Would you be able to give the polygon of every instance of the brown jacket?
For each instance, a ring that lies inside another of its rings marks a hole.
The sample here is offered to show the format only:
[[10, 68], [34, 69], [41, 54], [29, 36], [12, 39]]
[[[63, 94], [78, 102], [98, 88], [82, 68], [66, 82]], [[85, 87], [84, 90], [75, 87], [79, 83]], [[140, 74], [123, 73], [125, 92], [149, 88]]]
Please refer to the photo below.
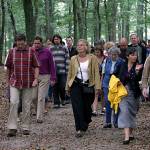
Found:
[[[90, 54], [88, 55], [89, 59], [88, 71], [89, 81], [89, 86], [93, 86], [94, 85], [96, 90], [99, 90], [100, 88], [100, 80], [99, 69], [98, 62], [96, 56], [92, 55], [94, 54]], [[66, 89], [67, 91], [71, 89], [70, 88], [72, 85], [77, 74], [78, 69], [79, 65], [77, 59], [78, 55], [76, 55], [72, 57], [70, 62], [68, 76], [67, 75]]]
[[149, 84], [150, 74], [150, 56], [148, 56], [145, 62], [144, 67], [144, 68], [142, 76], [142, 88], [147, 88]]

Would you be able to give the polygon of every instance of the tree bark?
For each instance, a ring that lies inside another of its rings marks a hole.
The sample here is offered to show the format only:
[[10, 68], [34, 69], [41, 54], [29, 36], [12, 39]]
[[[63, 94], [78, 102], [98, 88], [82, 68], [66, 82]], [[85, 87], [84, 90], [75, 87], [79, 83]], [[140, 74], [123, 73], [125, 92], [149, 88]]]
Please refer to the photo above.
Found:
[[78, 44], [77, 43], [78, 37], [78, 24], [77, 11], [77, 4], [76, 0], [73, 0], [73, 17], [74, 31], [74, 45]]
[[99, 8], [100, 10], [100, 0], [94, 0], [94, 13], [93, 11], [94, 18], [93, 16], [94, 20], [94, 41], [96, 41], [100, 39], [101, 35], [101, 18]]
[[1, 16], [1, 20], [2, 22], [0, 32], [0, 65], [4, 64], [2, 62], [3, 55], [4, 41], [4, 33], [5, 19], [5, 11], [4, 0], [1, 0], [1, 13], [2, 11]]
[[143, 26], [144, 22], [143, 18], [144, 10], [144, 1], [142, 0], [138, 0], [137, 5], [137, 33], [140, 39], [143, 39]]
[[28, 42], [32, 42], [36, 34], [36, 25], [35, 18], [33, 14], [33, 9], [32, 0], [23, 0], [23, 5], [25, 16], [25, 25], [27, 40]]
[[15, 19], [12, 11], [12, 7], [9, 1], [7, 1], [8, 12], [11, 20], [13, 31], [14, 38], [17, 33], [16, 26], [16, 24]]
[[52, 24], [53, 22], [53, 17], [54, 19], [53, 14], [54, 8], [53, 4], [53, 0], [45, 0], [45, 5], [46, 19], [46, 37], [49, 38], [47, 37], [52, 37], [54, 33], [54, 29]]

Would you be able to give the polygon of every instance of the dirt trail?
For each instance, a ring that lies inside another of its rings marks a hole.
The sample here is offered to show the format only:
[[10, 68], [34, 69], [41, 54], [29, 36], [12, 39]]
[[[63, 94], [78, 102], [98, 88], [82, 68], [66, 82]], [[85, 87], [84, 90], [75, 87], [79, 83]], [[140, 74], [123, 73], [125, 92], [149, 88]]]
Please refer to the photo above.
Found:
[[123, 135], [121, 129], [114, 129], [116, 128], [108, 129], [102, 129], [103, 123], [103, 116], [100, 115], [96, 117], [92, 118], [93, 121], [84, 137], [80, 138], [76, 138], [75, 136], [74, 121], [72, 112], [71, 105], [67, 105], [64, 107], [56, 110], [51, 108], [47, 115], [45, 115], [43, 124], [37, 124], [34, 116], [32, 117], [31, 124], [31, 132], [30, 136], [25, 136], [21, 134], [21, 122], [19, 122], [19, 127], [17, 135], [15, 138], [9, 138], [6, 136], [7, 132], [6, 126], [8, 113], [9, 105], [8, 101], [5, 96], [5, 76], [3, 71], [0, 67], [0, 100], [0, 150], [34, 150], [36, 146], [37, 148], [40, 147], [47, 150], [150, 150], [150, 103], [146, 102], [142, 103], [139, 113], [137, 117], [137, 128], [135, 134], [136, 139], [128, 146], [122, 145]]

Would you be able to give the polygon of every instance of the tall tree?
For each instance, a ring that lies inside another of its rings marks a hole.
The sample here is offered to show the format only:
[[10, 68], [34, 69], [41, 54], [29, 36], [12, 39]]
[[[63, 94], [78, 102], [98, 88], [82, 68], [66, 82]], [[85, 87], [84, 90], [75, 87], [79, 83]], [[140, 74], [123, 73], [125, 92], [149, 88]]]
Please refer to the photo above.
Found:
[[45, 1], [45, 5], [46, 19], [46, 36], [48, 37], [52, 37], [54, 32], [54, 29], [52, 24], [54, 20], [53, 21], [54, 15], [53, 17], [54, 9], [53, 0], [43, 0]]
[[11, 1], [7, 1], [8, 12], [9, 14], [12, 25], [13, 32], [14, 38], [17, 33], [16, 26], [15, 18], [12, 10], [12, 6], [10, 2]]
[[87, 12], [88, 0], [75, 0], [76, 9], [75, 12], [76, 10], [77, 20], [78, 26], [79, 38], [83, 38], [86, 39], [87, 37], [87, 24], [86, 20], [87, 22], [86, 16], [87, 18]]
[[100, 8], [100, 0], [95, 0], [93, 1], [94, 3], [94, 14], [93, 12], [94, 16], [93, 19], [94, 17], [94, 41], [96, 41], [100, 39], [101, 35], [101, 23]]
[[0, 19], [2, 23], [1, 22], [0, 31], [0, 66], [2, 64], [3, 52], [4, 38], [4, 34], [5, 20], [5, 9], [4, 0], [1, 0], [1, 12], [3, 13], [0, 13], [1, 15], [0, 16], [1, 18]]
[[26, 34], [28, 42], [32, 42], [35, 36], [36, 32], [36, 25], [35, 18], [33, 14], [33, 7], [32, 0], [23, 0], [23, 5], [25, 16], [25, 22]]
[[78, 5], [77, 0], [73, 0], [73, 15], [74, 29], [74, 44], [76, 45], [78, 38], [78, 24], [77, 11], [78, 7], [76, 6]]
[[143, 28], [144, 22], [143, 18], [144, 10], [144, 0], [138, 0], [137, 3], [137, 33], [140, 39], [143, 39]]

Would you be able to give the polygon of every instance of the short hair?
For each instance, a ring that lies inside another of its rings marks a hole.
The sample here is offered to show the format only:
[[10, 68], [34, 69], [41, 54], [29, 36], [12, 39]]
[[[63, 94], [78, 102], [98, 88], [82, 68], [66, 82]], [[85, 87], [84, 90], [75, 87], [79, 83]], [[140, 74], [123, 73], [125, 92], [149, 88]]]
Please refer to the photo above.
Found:
[[41, 44], [43, 40], [42, 37], [38, 36], [35, 36], [34, 40], [40, 40]]
[[136, 52], [136, 49], [133, 47], [128, 47], [126, 52], [126, 56], [130, 56], [128, 55], [132, 54]]
[[120, 49], [118, 47], [114, 46], [113, 46], [109, 49], [109, 53], [115, 53], [120, 54]]
[[131, 33], [130, 36], [131, 39], [131, 36], [135, 35], [137, 37], [139, 36], [135, 33]]
[[62, 44], [62, 38], [59, 34], [55, 34], [52, 39], [52, 43], [55, 44], [54, 41], [55, 36], [56, 37], [60, 39], [60, 43]]
[[26, 41], [26, 37], [25, 34], [21, 33], [18, 33], [15, 37], [15, 42], [18, 41], [23, 41], [21, 40]]
[[91, 52], [90, 51], [90, 47], [88, 41], [84, 39], [79, 39], [77, 43], [81, 42], [85, 43], [85, 44], [87, 47], [87, 53]]
[[115, 43], [111, 41], [107, 42], [106, 42], [104, 46], [104, 49], [108, 51], [111, 47], [115, 46]]
[[98, 40], [94, 42], [94, 46], [100, 45], [104, 45], [105, 43], [106, 42], [102, 39], [101, 39], [99, 40]]
[[67, 36], [66, 39], [70, 38], [72, 40], [73, 42], [73, 40], [72, 36]]

